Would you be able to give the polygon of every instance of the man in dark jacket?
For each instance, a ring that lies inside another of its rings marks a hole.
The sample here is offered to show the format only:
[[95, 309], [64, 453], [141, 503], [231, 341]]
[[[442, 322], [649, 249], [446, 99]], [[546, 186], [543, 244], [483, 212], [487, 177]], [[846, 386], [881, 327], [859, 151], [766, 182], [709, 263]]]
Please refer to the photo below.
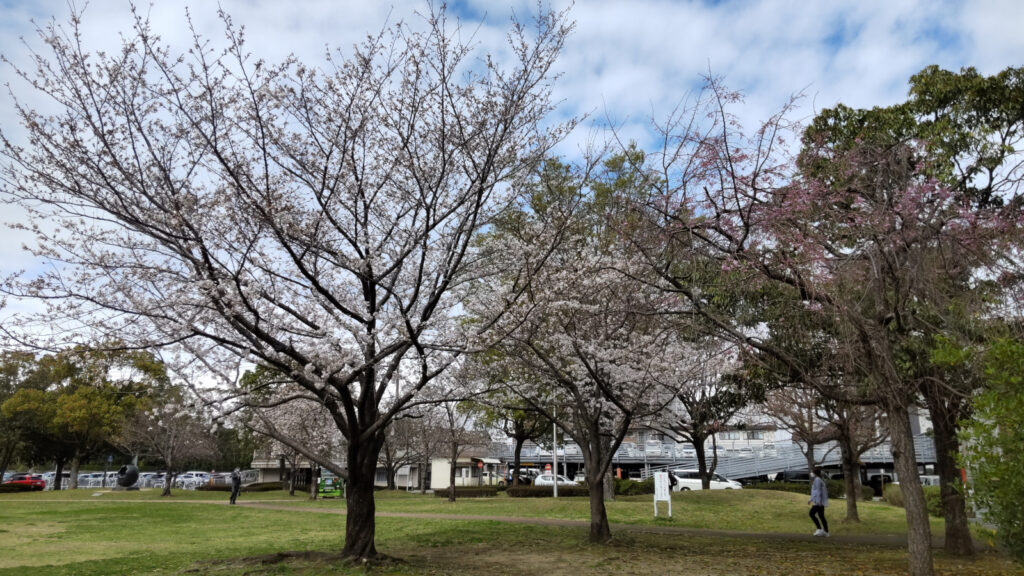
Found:
[[231, 474], [231, 489], [230, 504], [234, 505], [239, 494], [241, 485], [241, 479], [240, 470], [236, 467]]

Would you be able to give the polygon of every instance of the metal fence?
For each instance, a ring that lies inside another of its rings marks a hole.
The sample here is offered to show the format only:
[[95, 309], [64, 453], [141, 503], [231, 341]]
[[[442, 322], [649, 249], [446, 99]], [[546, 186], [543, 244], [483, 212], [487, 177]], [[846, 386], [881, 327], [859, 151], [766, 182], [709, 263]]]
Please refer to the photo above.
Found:
[[[787, 470], [807, 470], [807, 460], [798, 444], [784, 443], [768, 447], [759, 448], [727, 449], [719, 448], [716, 473], [729, 478], [748, 478], [760, 476], [771, 476]], [[614, 466], [642, 467], [643, 475], [659, 470], [676, 469], [696, 469], [698, 465], [693, 447], [685, 444], [666, 444], [659, 449], [620, 449], [613, 458]], [[815, 462], [827, 467], [840, 465], [840, 449], [834, 441], [815, 447]], [[919, 464], [935, 463], [935, 447], [931, 436], [919, 435], [914, 438], [916, 459]], [[864, 453], [860, 461], [882, 467], [892, 464], [891, 447], [887, 442]], [[537, 462], [546, 463], [552, 460], [551, 451], [532, 445], [525, 445], [520, 457], [523, 463]], [[583, 464], [582, 456], [575, 445], [570, 444], [557, 450], [558, 463]], [[491, 445], [490, 456], [509, 464], [513, 459], [513, 447], [501, 442], [496, 442]], [[708, 460], [712, 456], [708, 450]]]

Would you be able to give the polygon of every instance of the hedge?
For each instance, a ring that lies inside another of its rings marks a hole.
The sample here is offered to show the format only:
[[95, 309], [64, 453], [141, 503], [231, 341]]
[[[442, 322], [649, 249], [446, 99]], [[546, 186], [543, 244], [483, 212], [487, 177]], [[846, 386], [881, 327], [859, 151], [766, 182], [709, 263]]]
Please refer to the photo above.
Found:
[[[941, 498], [941, 488], [938, 486], [923, 486], [924, 494], [926, 505], [929, 515], [936, 517], [943, 517], [942, 503]], [[891, 484], [885, 487], [883, 494], [883, 499], [889, 504], [900, 507], [904, 507], [904, 500], [899, 485]]]
[[[514, 498], [528, 498], [553, 497], [553, 490], [551, 486], [520, 486], [514, 488], [510, 486], [507, 490], [508, 496]], [[559, 486], [558, 491], [559, 497], [589, 497], [589, 489], [584, 486]]]
[[616, 495], [630, 496], [637, 495], [654, 494], [655, 490], [654, 483], [654, 478], [651, 477], [642, 481], [638, 481], [627, 479], [615, 478], [615, 489], [614, 491]]
[[27, 484], [0, 484], [0, 493], [13, 493], [35, 491], [40, 489]]
[[[477, 486], [473, 487], [455, 487], [455, 498], [472, 498], [497, 497], [497, 487], [487, 486]], [[449, 498], [449, 494], [450, 488], [439, 490], [434, 490], [435, 497]]]
[[[770, 490], [791, 492], [810, 496], [810, 484], [806, 483], [780, 482], [769, 482], [749, 485], [748, 489]], [[844, 482], [836, 480], [827, 480], [826, 485], [829, 497], [833, 499], [845, 497], [845, 486]], [[873, 489], [869, 486], [862, 486], [862, 501], [870, 501], [873, 497]]]

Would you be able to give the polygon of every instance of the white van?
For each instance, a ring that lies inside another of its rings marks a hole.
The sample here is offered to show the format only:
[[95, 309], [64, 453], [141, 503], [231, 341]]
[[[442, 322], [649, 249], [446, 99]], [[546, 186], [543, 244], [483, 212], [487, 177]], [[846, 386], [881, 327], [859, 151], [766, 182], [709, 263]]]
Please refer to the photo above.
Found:
[[[702, 484], [698, 470], [672, 470], [671, 473], [676, 477], [676, 484], [673, 488], [674, 491], [702, 490]], [[742, 489], [742, 487], [738, 482], [727, 479], [718, 474], [712, 474], [710, 485], [710, 489], [714, 490], [719, 489]]]

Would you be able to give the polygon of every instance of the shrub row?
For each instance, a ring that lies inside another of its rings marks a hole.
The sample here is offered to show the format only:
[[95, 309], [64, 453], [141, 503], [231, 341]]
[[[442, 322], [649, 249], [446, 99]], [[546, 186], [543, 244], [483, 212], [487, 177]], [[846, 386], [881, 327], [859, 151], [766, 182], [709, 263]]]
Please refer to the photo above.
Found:
[[[768, 482], [766, 483], [758, 483], [749, 485], [748, 488], [753, 489], [782, 491], [808, 495], [810, 494], [810, 483], [780, 482]], [[845, 496], [845, 486], [844, 482], [836, 480], [827, 480], [826, 483], [829, 498], [840, 498]], [[862, 486], [862, 500], [871, 500], [874, 494], [873, 489], [869, 486]]]
[[[496, 497], [497, 493], [496, 487], [488, 486], [477, 486], [473, 487], [455, 487], [455, 495], [456, 499], [461, 498], [473, 498]], [[449, 498], [451, 488], [447, 488], [442, 490], [434, 490], [435, 497]]]
[[654, 494], [655, 489], [654, 484], [654, 478], [652, 477], [642, 481], [638, 481], [627, 479], [615, 478], [615, 489], [614, 491], [616, 495], [631, 496], [637, 495]]
[[[936, 517], [943, 517], [942, 503], [941, 498], [941, 488], [938, 486], [923, 486], [926, 505], [929, 515]], [[883, 499], [889, 504], [900, 507], [904, 507], [904, 500], [899, 485], [888, 485], [884, 488]]]
[[[507, 491], [508, 496], [514, 498], [531, 498], [552, 497], [553, 493], [552, 487], [548, 486], [520, 486], [515, 488], [509, 487]], [[559, 497], [585, 497], [589, 496], [589, 491], [587, 487], [583, 486], [559, 486], [558, 491]]]
[[0, 493], [8, 493], [27, 492], [31, 491], [38, 490], [30, 485], [24, 484], [0, 484]]

